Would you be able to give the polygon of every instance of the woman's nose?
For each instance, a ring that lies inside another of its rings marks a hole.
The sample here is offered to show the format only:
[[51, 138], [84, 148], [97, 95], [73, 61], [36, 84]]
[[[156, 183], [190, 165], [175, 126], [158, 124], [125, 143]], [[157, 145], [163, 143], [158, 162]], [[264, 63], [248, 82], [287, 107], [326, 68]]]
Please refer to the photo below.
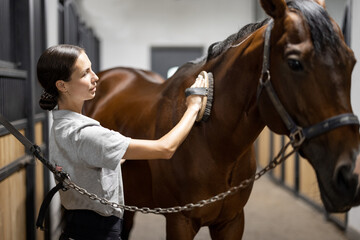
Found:
[[91, 69], [93, 77], [94, 78], [92, 78], [94, 82], [96, 82], [100, 79], [99, 78]]

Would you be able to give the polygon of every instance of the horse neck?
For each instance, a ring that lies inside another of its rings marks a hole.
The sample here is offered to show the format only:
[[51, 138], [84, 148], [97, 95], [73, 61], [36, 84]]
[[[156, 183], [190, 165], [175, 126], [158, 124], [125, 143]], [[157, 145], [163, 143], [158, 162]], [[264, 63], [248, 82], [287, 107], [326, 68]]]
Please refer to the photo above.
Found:
[[261, 69], [263, 49], [262, 29], [260, 29], [241, 44], [235, 47], [231, 47], [224, 53], [215, 59], [211, 60], [207, 63], [206, 69], [212, 72], [216, 79], [214, 79], [215, 84], [213, 109], [214, 113], [210, 118], [212, 123], [221, 127], [224, 143], [234, 146], [237, 151], [242, 151], [246, 148], [250, 147], [264, 127], [265, 126], [260, 117], [257, 104], [256, 95]]

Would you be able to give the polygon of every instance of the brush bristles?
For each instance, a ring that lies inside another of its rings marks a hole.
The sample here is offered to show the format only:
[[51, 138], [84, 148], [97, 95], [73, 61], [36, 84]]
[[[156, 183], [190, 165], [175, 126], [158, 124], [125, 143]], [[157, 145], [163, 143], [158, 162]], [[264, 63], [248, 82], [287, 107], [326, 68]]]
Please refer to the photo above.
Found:
[[212, 104], [213, 100], [214, 88], [214, 81], [213, 76], [211, 72], [209, 72], [208, 75], [209, 85], [208, 90], [207, 101], [203, 117], [202, 116], [202, 121], [207, 121], [209, 119], [211, 112]]

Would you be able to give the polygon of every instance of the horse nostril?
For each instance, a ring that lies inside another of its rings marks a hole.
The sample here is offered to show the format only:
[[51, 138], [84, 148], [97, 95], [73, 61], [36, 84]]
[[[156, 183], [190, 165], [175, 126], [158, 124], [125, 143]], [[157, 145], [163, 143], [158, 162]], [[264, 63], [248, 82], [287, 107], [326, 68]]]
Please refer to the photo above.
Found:
[[356, 190], [358, 182], [357, 176], [353, 174], [350, 166], [341, 166], [339, 170], [337, 172], [336, 180], [336, 184], [339, 190], [343, 191], [349, 194], [351, 194]]

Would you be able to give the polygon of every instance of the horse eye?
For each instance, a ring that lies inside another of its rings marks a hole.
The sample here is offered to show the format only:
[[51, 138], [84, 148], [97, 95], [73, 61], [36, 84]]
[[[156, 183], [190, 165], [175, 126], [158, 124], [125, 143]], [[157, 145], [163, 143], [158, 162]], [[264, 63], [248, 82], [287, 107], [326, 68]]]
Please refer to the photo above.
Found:
[[288, 65], [290, 68], [291, 69], [294, 71], [302, 71], [303, 69], [303, 67], [300, 61], [298, 60], [292, 59], [288, 59]]

